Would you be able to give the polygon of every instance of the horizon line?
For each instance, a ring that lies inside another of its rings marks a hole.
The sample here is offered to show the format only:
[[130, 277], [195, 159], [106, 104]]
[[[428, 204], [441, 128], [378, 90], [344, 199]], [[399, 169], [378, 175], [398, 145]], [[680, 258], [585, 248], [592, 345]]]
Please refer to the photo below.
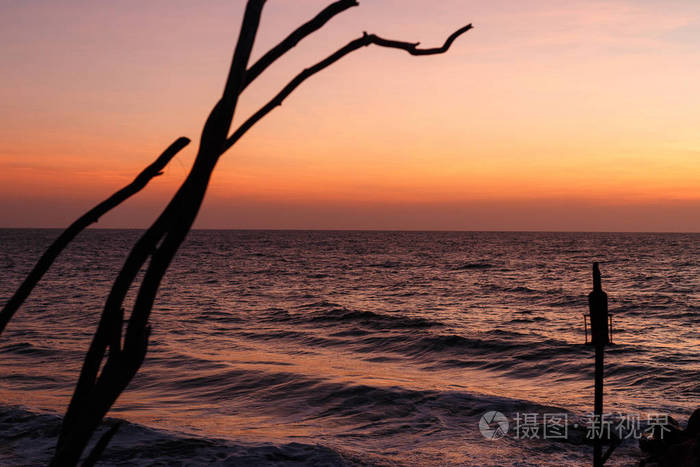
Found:
[[[321, 228], [192, 228], [191, 231], [242, 231], [259, 232], [263, 231], [276, 232], [388, 232], [386, 233], [413, 232], [454, 233], [582, 233], [606, 233], [629, 234], [689, 234], [693, 235], [700, 234], [700, 231], [647, 231], [641, 230], [637, 231], [595, 230], [542, 230], [524, 229], [502, 230], [479, 230], [457, 229], [343, 229]], [[144, 231], [148, 228], [136, 227], [89, 227], [84, 230], [123, 231]], [[0, 227], [0, 230], [65, 230], [65, 227]]]

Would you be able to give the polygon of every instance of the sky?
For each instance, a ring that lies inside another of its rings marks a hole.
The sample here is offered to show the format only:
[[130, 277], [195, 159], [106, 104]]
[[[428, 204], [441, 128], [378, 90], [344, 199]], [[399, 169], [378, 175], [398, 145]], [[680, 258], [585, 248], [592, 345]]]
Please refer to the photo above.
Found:
[[[366, 31], [387, 38], [420, 42], [425, 48], [440, 45], [451, 32], [470, 22], [475, 25], [444, 54], [422, 58], [379, 47], [362, 48], [307, 81], [221, 158], [195, 228], [618, 231], [700, 232], [700, 33], [700, 3], [695, 0], [440, 0], [360, 0], [360, 5], [341, 14], [269, 68], [242, 94], [233, 127], [269, 100], [292, 77]], [[194, 140], [140, 193], [101, 219], [97, 227], [142, 228], [149, 226], [183, 180], [193, 160], [203, 123], [222, 90], [245, 5], [243, 0], [55, 1], [0, 0], [0, 227], [62, 227], [127, 183], [180, 135]], [[312, 0], [267, 0], [254, 50], [253, 60], [331, 2]]]

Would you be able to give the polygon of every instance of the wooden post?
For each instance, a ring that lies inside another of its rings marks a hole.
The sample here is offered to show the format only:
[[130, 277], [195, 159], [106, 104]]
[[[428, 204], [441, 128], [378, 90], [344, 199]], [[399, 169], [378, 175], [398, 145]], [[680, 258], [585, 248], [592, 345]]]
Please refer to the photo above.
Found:
[[592, 344], [597, 346], [600, 345], [604, 346], [610, 343], [608, 334], [609, 322], [607, 295], [602, 289], [601, 276], [598, 263], [596, 261], [593, 265], [593, 291], [588, 295], [591, 326]]
[[588, 295], [591, 326], [591, 341], [595, 348], [595, 372], [594, 395], [594, 467], [603, 467], [602, 441], [600, 436], [602, 432], [604, 361], [604, 346], [609, 344], [608, 327], [609, 320], [608, 316], [607, 295], [602, 289], [601, 276], [598, 263], [593, 262], [593, 291]]
[[602, 456], [602, 441], [600, 435], [602, 434], [603, 394], [604, 350], [603, 345], [595, 345], [595, 378], [594, 401], [594, 428], [598, 430], [594, 430], [594, 467], [603, 467]]

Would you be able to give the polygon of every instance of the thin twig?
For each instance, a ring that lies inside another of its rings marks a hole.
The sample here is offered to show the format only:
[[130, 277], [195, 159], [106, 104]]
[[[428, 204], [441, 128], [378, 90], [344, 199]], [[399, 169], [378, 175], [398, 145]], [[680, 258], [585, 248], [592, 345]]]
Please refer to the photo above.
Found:
[[419, 43], [413, 43], [384, 39], [374, 34], [363, 33], [363, 36], [350, 42], [323, 60], [304, 70], [292, 79], [279, 93], [241, 125], [227, 140], [224, 150], [228, 150], [232, 146], [254, 125], [276, 107], [281, 106], [283, 101], [305, 80], [333, 64], [350, 53], [363, 47], [373, 44], [379, 46], [404, 50], [413, 55], [431, 55], [445, 53], [458, 37], [473, 28], [472, 24], [468, 24], [451, 34], [440, 48], [418, 49]]
[[129, 184], [115, 193], [111, 196], [94, 207], [75, 221], [59, 235], [43, 254], [27, 277], [6, 304], [0, 313], [0, 336], [13, 316], [60, 254], [75, 237], [92, 223], [96, 223], [102, 216], [141, 190], [155, 177], [161, 175], [164, 168], [175, 155], [191, 141], [187, 138], [181, 137], [171, 144], [152, 164], [147, 167]]
[[242, 91], [246, 87], [253, 81], [271, 64], [299, 43], [303, 39], [322, 27], [331, 19], [335, 16], [351, 7], [359, 5], [356, 0], [338, 0], [324, 9], [313, 18], [299, 27], [291, 33], [282, 41], [266, 53], [251, 66], [247, 71]]

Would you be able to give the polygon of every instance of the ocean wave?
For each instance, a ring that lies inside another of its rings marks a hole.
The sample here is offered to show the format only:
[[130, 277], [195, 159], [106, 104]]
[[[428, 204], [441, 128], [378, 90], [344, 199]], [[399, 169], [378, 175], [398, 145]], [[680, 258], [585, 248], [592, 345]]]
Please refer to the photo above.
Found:
[[527, 323], [531, 323], [538, 322], [547, 321], [547, 318], [540, 316], [534, 316], [536, 317], [528, 318], [523, 318], [525, 317], [511, 319], [508, 323], [510, 324]]
[[449, 268], [454, 271], [481, 269], [489, 269], [494, 267], [494, 265], [490, 263], [486, 262], [470, 262], [452, 266]]
[[21, 355], [44, 356], [53, 356], [57, 353], [50, 348], [40, 347], [27, 342], [21, 342], [17, 343], [7, 344], [0, 346], [0, 353], [16, 354]]
[[375, 268], [393, 269], [398, 268], [402, 266], [402, 262], [387, 260], [379, 263], [374, 263], [369, 265], [370, 267]]
[[334, 325], [347, 324], [381, 330], [386, 329], [427, 328], [442, 326], [441, 322], [421, 317], [406, 316], [400, 312], [388, 313], [381, 313], [370, 311], [353, 310], [332, 302], [323, 301], [299, 306], [298, 309], [303, 309], [303, 312], [289, 312], [285, 310], [277, 309], [270, 310], [268, 316], [263, 319], [269, 321], [286, 322], [296, 324], [321, 325]]
[[[119, 421], [121, 426], [100, 459], [100, 465], [125, 465], [140, 466], [163, 465], [198, 465], [229, 466], [258, 465], [262, 466], [299, 465], [332, 466], [361, 465], [360, 459], [353, 459], [352, 453], [342, 453], [320, 444], [292, 442], [288, 443], [249, 443], [191, 436], [152, 428], [122, 420], [108, 418], [93, 438], [93, 443], [112, 424]], [[0, 406], [0, 465], [20, 465], [26, 467], [47, 465], [51, 458], [60, 429], [61, 417], [55, 415], [34, 413], [22, 408]], [[92, 443], [86, 451], [91, 449]]]
[[[201, 401], [230, 401], [232, 412], [251, 411], [251, 417], [273, 411], [284, 418], [303, 424], [324, 420], [325, 425], [339, 427], [344, 435], [339, 437], [349, 442], [344, 445], [324, 445], [301, 436], [297, 442], [257, 442], [197, 436], [191, 434], [157, 429], [121, 420], [122, 425], [103, 455], [101, 465], [266, 465], [382, 465], [395, 464], [382, 454], [358, 453], [357, 444], [378, 437], [414, 435], [425, 438], [426, 433], [445, 432], [464, 433], [476, 430], [480, 416], [486, 411], [496, 409], [510, 416], [517, 412], [562, 413], [566, 411], [560, 407], [548, 406], [525, 400], [451, 390], [429, 390], [411, 389], [399, 386], [378, 386], [348, 382], [340, 382], [288, 372], [270, 372], [254, 370], [233, 370], [186, 378], [173, 378], [161, 389], [168, 393], [195, 397]], [[0, 465], [45, 465], [50, 458], [59, 432], [61, 417], [55, 414], [35, 413], [23, 408], [0, 406]], [[110, 418], [103, 425], [111, 425], [118, 420]], [[95, 437], [105, 430], [103, 426]]]
[[[607, 234], [315, 232], [192, 232], [165, 278], [152, 317], [153, 333], [147, 358], [112, 414], [129, 420], [184, 433], [166, 442], [179, 443], [189, 435], [227, 439], [220, 455], [199, 458], [195, 449], [153, 461], [162, 465], [214, 462], [240, 465], [250, 452], [242, 441], [269, 442], [271, 459], [298, 458], [300, 463], [337, 463], [336, 453], [346, 461], [351, 448], [368, 456], [366, 464], [474, 464], [511, 465], [524, 457], [533, 465], [556, 465], [550, 457], [537, 457], [540, 450], [556, 451], [552, 444], [518, 445], [505, 441], [498, 450], [463, 441], [484, 441], [477, 429], [479, 408], [530, 409], [533, 402], [496, 401], [487, 395], [467, 393], [466, 388], [541, 401], [553, 401], [573, 410], [589, 409], [592, 391], [594, 348], [583, 344], [582, 314], [587, 312], [591, 261], [599, 258], [618, 344], [606, 348], [606, 386], [612, 395], [606, 404], [632, 412], [658, 408], [681, 414], [698, 405], [698, 364], [695, 334], [699, 317], [697, 286], [697, 236]], [[72, 390], [111, 281], [138, 233], [87, 231], [68, 249], [14, 319], [0, 343], [0, 397], [4, 403], [25, 403], [35, 408], [62, 410]], [[8, 274], [31, 268], [43, 245], [58, 231], [0, 231], [0, 243], [17, 264]], [[292, 441], [313, 447], [318, 442], [336, 454], [310, 449], [321, 457], [287, 448]], [[0, 296], [11, 297], [20, 276], [0, 282]], [[557, 465], [571, 465], [580, 453], [588, 461], [590, 450], [572, 450]], [[267, 463], [265, 456], [252, 453], [251, 464]], [[138, 461], [148, 465], [147, 452], [136, 451]], [[24, 463], [0, 458], [0, 465]], [[91, 281], [77, 271], [90, 270]], [[444, 452], [446, 457], [419, 457]], [[124, 304], [132, 308], [132, 293]]]
[[512, 285], [497, 283], [489, 283], [481, 286], [482, 290], [489, 293], [507, 293], [529, 295], [539, 295], [545, 297], [561, 294], [561, 290], [543, 290], [521, 285]]

